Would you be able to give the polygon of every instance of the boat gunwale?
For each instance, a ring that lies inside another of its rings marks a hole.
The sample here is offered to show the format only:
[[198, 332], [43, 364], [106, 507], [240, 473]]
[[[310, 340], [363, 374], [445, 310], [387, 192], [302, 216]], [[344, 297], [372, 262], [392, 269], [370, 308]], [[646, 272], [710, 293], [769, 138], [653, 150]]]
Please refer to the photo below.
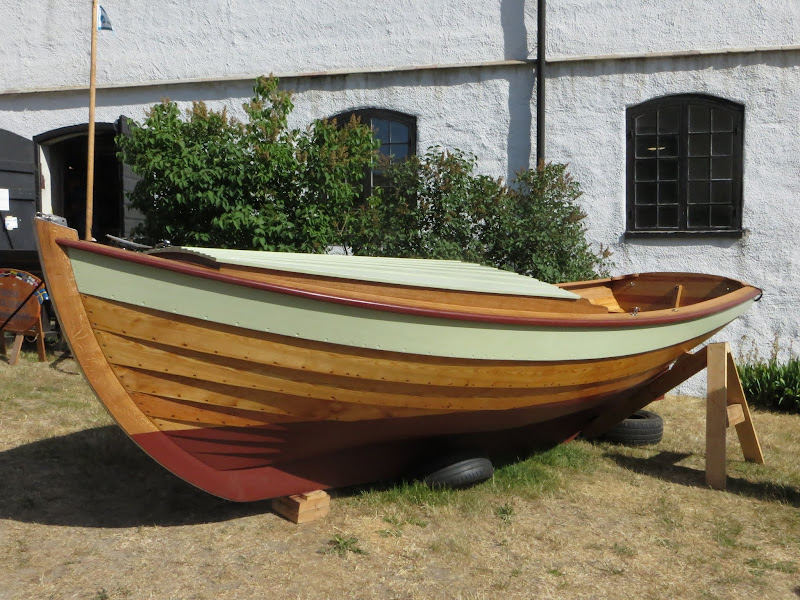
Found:
[[231, 285], [365, 309], [419, 316], [464, 321], [496, 323], [506, 325], [581, 328], [621, 328], [680, 323], [705, 317], [759, 298], [762, 293], [761, 289], [745, 284], [739, 289], [722, 296], [677, 309], [666, 309], [638, 314], [626, 313], [590, 314], [566, 318], [562, 313], [542, 313], [538, 316], [525, 317], [487, 314], [463, 311], [452, 311], [357, 299], [311, 291], [278, 284], [268, 283], [210, 271], [189, 263], [147, 255], [103, 245], [93, 242], [56, 237], [55, 242], [60, 246], [88, 252], [120, 260]]

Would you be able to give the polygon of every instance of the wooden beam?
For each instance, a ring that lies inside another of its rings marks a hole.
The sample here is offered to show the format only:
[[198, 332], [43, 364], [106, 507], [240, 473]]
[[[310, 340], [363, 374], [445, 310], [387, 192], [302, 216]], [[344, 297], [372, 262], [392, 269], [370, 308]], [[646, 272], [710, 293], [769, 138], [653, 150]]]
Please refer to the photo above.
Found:
[[646, 406], [701, 370], [706, 364], [706, 346], [694, 353], [685, 353], [678, 358], [670, 369], [648, 384], [632, 393], [621, 401], [612, 409], [602, 413], [591, 422], [582, 432], [585, 437], [596, 437], [604, 433], [629, 416]]
[[41, 317], [41, 311], [34, 327], [34, 331], [36, 336], [36, 345], [39, 361], [40, 362], [46, 362], [46, 350], [44, 340], [44, 334], [42, 322]]
[[727, 417], [726, 426], [729, 427], [737, 425], [745, 421], [743, 411], [741, 405], [737, 404], [729, 404], [727, 407]]
[[18, 362], [22, 344], [24, 338], [23, 334], [19, 333], [15, 335], [10, 354], [8, 356], [10, 366], [15, 366]]
[[741, 408], [743, 421], [735, 423], [738, 436], [745, 460], [759, 464], [764, 464], [764, 459], [762, 451], [752, 420], [749, 408], [732, 354], [729, 352], [727, 357], [728, 367], [728, 405], [737, 405]]
[[729, 348], [727, 343], [708, 344], [706, 431], [706, 484], [712, 488], [722, 490], [726, 489], [726, 440], [728, 393], [728, 365], [727, 356]]
[[674, 307], [676, 309], [680, 307], [681, 298], [683, 290], [683, 286], [681, 285], [677, 285], [675, 289], [676, 289], [676, 295], [674, 303]]

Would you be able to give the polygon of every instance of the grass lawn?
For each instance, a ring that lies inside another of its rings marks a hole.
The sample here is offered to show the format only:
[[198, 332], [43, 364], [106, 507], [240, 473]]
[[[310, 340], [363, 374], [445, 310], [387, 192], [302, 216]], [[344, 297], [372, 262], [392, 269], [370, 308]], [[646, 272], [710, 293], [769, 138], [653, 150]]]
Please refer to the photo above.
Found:
[[104, 412], [71, 359], [53, 355], [43, 364], [29, 351], [15, 368], [0, 359], [0, 599], [92, 599], [409, 598], [538, 598], [704, 599], [799, 598], [800, 590], [800, 416], [754, 411], [754, 421], [765, 455], [766, 465], [744, 463], [734, 432], [728, 433], [728, 492], [713, 491], [704, 486], [704, 400], [673, 395], [648, 407], [665, 417], [665, 437], [660, 445], [636, 449], [579, 440], [498, 468], [493, 479], [466, 491], [434, 491], [418, 485], [377, 486], [334, 491], [329, 517], [303, 525], [290, 524], [270, 511], [268, 502], [236, 504], [214, 498], [178, 480], [138, 450]]

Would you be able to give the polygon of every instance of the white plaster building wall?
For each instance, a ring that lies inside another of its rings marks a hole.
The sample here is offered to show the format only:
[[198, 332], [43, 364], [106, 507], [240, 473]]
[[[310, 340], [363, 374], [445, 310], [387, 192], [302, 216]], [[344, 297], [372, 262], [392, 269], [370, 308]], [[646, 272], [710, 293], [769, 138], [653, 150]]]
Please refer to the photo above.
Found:
[[[290, 127], [305, 127], [313, 120], [349, 110], [368, 107], [394, 110], [418, 116], [418, 150], [420, 154], [434, 144], [475, 153], [480, 159], [480, 171], [501, 178], [527, 164], [531, 150], [530, 141], [531, 120], [529, 107], [534, 81], [530, 68], [525, 66], [495, 67], [312, 78], [288, 78], [281, 81], [281, 87], [294, 93], [295, 108], [290, 117]], [[215, 110], [226, 106], [232, 115], [245, 119], [241, 105], [251, 97], [253, 80], [234, 83], [197, 84], [97, 90], [96, 122], [114, 122], [121, 114], [142, 122], [148, 109], [165, 97], [175, 100], [182, 109], [190, 108], [192, 101], [202, 100]], [[86, 93], [81, 90], [55, 93], [0, 95], [0, 127], [29, 138], [48, 131], [86, 122], [88, 114]]]
[[[290, 127], [304, 128], [315, 119], [365, 107], [389, 109], [418, 117], [418, 152], [423, 153], [433, 145], [460, 149], [478, 156], [478, 172], [505, 178], [528, 163], [531, 152], [530, 133], [532, 127], [529, 107], [534, 81], [530, 68], [526, 66], [495, 67], [305, 78], [290, 78], [280, 81], [283, 88], [293, 91], [295, 108], [290, 117]], [[226, 106], [230, 114], [245, 119], [241, 105], [252, 96], [252, 81], [177, 85], [97, 90], [96, 122], [114, 123], [122, 114], [141, 123], [150, 107], [164, 97], [174, 100], [183, 109], [188, 109], [193, 101], [202, 100], [215, 110]], [[88, 113], [86, 93], [80, 90], [54, 93], [0, 95], [0, 127], [28, 138], [50, 131], [87, 122]], [[129, 231], [141, 218], [128, 209], [126, 200], [125, 230]]]
[[[737, 344], [744, 335], [753, 337], [763, 355], [776, 336], [800, 346], [796, 309], [800, 293], [800, 265], [795, 240], [799, 227], [800, 55], [789, 47], [785, 52], [549, 64], [547, 88], [547, 155], [550, 160], [567, 162], [583, 189], [590, 241], [612, 247], [615, 273], [652, 270], [712, 271], [745, 280], [765, 288], [765, 299], [722, 335]], [[377, 9], [359, 0], [320, 0], [304, 3], [282, 1], [259, 7], [251, 0], [211, 0], [202, 4], [165, 0], [133, 3], [103, 0], [116, 31], [99, 35], [98, 122], [113, 122], [121, 113], [141, 121], [147, 109], [165, 95], [186, 106], [195, 99], [242, 116], [240, 105], [250, 96], [253, 76], [273, 72], [280, 74], [335, 70], [369, 71], [374, 69], [487, 62], [532, 57], [536, 47], [535, 0], [490, 0], [469, 3], [450, 0], [399, 0]], [[744, 165], [744, 238], [625, 239], [625, 109], [651, 98], [680, 93], [707, 93], [745, 104]], [[420, 70], [282, 79], [282, 87], [296, 91], [292, 126], [303, 127], [313, 119], [367, 106], [390, 109], [418, 116], [418, 151], [437, 144], [478, 154], [480, 172], [504, 178], [531, 161], [535, 106], [532, 65]], [[800, 1], [733, 2], [729, 0], [552, 0], [547, 4], [548, 56], [552, 58], [800, 45]], [[22, 12], [17, 1], [0, 0], [0, 127], [27, 137], [87, 121], [86, 91], [15, 93], [9, 91], [87, 87], [89, 65], [89, 10], [58, 0], [30, 0]], [[185, 83], [160, 86], [146, 84], [168, 81]]]
[[[251, 0], [208, 0], [201, 3], [178, 0], [144, 0], [140, 2], [104, 0], [103, 4], [115, 30], [98, 35], [98, 85], [257, 75], [271, 72], [282, 73], [492, 61], [527, 56], [524, 0], [492, 0], [477, 2], [455, 2], [451, 0], [397, 0], [377, 7], [361, 0], [316, 0], [312, 2], [275, 1], [260, 4]], [[90, 8], [80, 3], [49, 0], [28, 0], [23, 11], [18, 0], [0, 0], [0, 91], [86, 85], [89, 71]]]
[[[694, 271], [715, 273], [746, 281], [764, 289], [764, 298], [742, 318], [728, 327], [717, 338], [731, 341], [736, 351], [744, 353], [756, 348], [763, 358], [769, 355], [776, 338], [784, 349], [800, 350], [800, 257], [796, 247], [800, 226], [800, 181], [800, 51], [784, 53], [758, 53], [748, 55], [647, 60], [603, 61], [556, 65], [550, 68], [547, 92], [548, 120], [547, 125], [548, 159], [567, 163], [586, 194], [580, 199], [586, 209], [590, 241], [612, 248], [615, 274], [634, 271]], [[669, 236], [625, 239], [626, 193], [626, 108], [653, 98], [680, 93], [706, 93], [745, 104], [744, 153], [743, 226], [746, 232], [742, 239], [703, 237], [674, 238]], [[692, 394], [702, 391], [703, 381], [696, 378], [682, 389]]]
[[720, 49], [792, 45], [800, 43], [800, 3], [795, 0], [761, 0], [753, 1], [711, 0], [679, 0], [675, 1], [655, 0], [552, 0], [547, 3], [547, 56], [577, 56]]

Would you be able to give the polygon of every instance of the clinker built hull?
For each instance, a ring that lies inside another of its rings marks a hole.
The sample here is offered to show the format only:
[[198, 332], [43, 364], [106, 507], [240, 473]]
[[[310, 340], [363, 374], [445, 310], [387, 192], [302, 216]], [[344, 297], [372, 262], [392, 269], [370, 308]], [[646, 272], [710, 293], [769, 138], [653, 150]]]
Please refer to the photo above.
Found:
[[276, 284], [261, 272], [225, 271], [78, 242], [73, 231], [38, 220], [39, 246], [47, 281], [63, 329], [91, 385], [116, 421], [147, 453], [178, 476], [217, 496], [246, 501], [396, 477], [437, 440], [485, 449], [559, 442], [572, 437], [615, 399], [658, 376], [679, 356], [699, 344], [747, 309], [759, 291], [744, 285], [694, 313], [611, 314], [591, 308], [577, 313], [557, 313], [559, 299], [544, 300], [544, 311], [525, 313], [521, 305], [474, 310], [475, 301], [447, 304], [447, 292], [425, 302], [374, 301], [374, 288], [354, 288], [337, 295], [319, 292], [320, 278]]

